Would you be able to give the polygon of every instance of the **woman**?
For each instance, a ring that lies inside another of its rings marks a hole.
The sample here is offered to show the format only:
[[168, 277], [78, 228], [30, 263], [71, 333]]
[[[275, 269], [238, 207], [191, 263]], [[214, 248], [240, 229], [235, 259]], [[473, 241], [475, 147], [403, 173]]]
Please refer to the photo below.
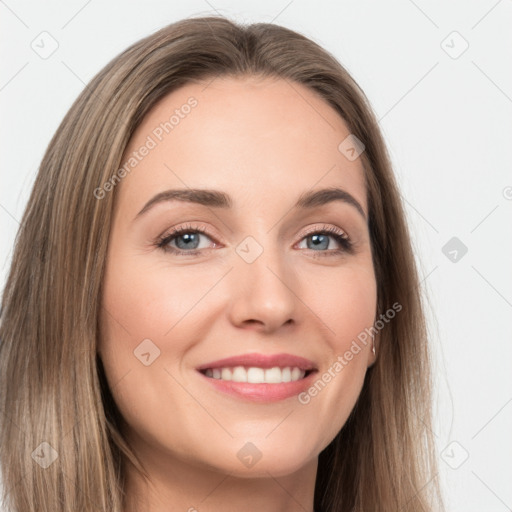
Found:
[[316, 43], [283, 27], [261, 23], [243, 27], [219, 16], [179, 21], [134, 44], [105, 67], [84, 90], [62, 122], [46, 152], [22, 222], [2, 303], [1, 340], [1, 460], [6, 503], [10, 511], [119, 511], [204, 510], [413, 511], [441, 509], [434, 450], [430, 432], [430, 379], [426, 332], [417, 273], [401, 201], [380, 131], [363, 92], [339, 63]]

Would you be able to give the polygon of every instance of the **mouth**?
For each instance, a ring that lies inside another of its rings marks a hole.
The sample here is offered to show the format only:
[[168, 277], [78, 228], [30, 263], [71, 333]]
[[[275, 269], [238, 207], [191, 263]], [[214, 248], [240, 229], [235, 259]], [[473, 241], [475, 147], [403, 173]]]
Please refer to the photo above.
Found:
[[293, 397], [299, 394], [312, 385], [315, 375], [318, 371], [317, 367], [311, 360], [290, 354], [267, 354], [249, 353], [204, 364], [196, 369], [206, 383], [221, 394], [248, 401], [269, 403]]
[[316, 370], [304, 370], [296, 366], [292, 367], [281, 367], [277, 366], [270, 368], [237, 366], [233, 367], [226, 367], [206, 368], [199, 371], [208, 378], [224, 381], [254, 384], [279, 384], [298, 381], [303, 379]]

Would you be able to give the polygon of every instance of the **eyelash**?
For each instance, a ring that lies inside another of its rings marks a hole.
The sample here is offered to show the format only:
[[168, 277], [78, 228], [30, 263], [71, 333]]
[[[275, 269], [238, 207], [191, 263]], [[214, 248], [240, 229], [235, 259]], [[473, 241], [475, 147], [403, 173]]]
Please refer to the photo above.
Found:
[[[309, 249], [317, 256], [323, 257], [326, 256], [337, 256], [345, 252], [351, 254], [353, 253], [353, 245], [349, 237], [341, 230], [332, 226], [325, 226], [320, 229], [316, 228], [305, 233], [301, 240], [313, 235], [325, 235], [330, 236], [337, 241], [342, 248], [323, 251], [316, 251]], [[204, 249], [200, 249], [185, 251], [168, 246], [171, 241], [183, 234], [195, 234], [199, 233], [211, 238], [207, 231], [200, 227], [194, 227], [190, 225], [176, 228], [158, 238], [155, 245], [163, 251], [177, 255], [198, 255]]]

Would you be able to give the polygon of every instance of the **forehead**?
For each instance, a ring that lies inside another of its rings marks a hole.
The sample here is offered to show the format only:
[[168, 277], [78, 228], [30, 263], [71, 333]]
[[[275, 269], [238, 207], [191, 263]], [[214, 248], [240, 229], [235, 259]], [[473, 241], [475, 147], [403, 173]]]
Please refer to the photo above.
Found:
[[276, 199], [282, 202], [288, 194], [292, 200], [307, 189], [340, 186], [348, 190], [365, 207], [366, 197], [363, 166], [360, 158], [350, 161], [338, 147], [350, 134], [349, 128], [339, 114], [313, 91], [302, 85], [284, 79], [246, 77], [242, 78], [219, 78], [201, 83], [190, 83], [164, 97], [146, 116], [134, 134], [124, 154], [122, 164], [130, 171], [121, 184], [123, 203], [141, 202], [137, 198], [146, 198], [167, 188], [181, 187], [221, 189], [233, 197], [236, 207], [237, 201], [259, 205], [263, 199], [270, 201], [278, 192]]

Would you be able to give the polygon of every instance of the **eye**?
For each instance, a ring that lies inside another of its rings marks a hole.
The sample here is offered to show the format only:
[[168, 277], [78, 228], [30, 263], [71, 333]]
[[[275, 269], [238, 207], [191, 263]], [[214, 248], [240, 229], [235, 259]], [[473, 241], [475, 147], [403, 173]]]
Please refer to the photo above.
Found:
[[[322, 256], [327, 256], [338, 255], [344, 252], [353, 253], [353, 246], [347, 234], [340, 229], [332, 226], [327, 226], [319, 230], [318, 228], [309, 231], [300, 242], [306, 241], [306, 248], [318, 253]], [[339, 247], [328, 250], [330, 243], [330, 239], [334, 239]]]
[[199, 227], [184, 226], [175, 229], [159, 238], [156, 245], [164, 251], [176, 254], [189, 255], [194, 255], [199, 254], [202, 249], [209, 248], [207, 247], [200, 247], [200, 237], [212, 239], [207, 235], [205, 230]]

